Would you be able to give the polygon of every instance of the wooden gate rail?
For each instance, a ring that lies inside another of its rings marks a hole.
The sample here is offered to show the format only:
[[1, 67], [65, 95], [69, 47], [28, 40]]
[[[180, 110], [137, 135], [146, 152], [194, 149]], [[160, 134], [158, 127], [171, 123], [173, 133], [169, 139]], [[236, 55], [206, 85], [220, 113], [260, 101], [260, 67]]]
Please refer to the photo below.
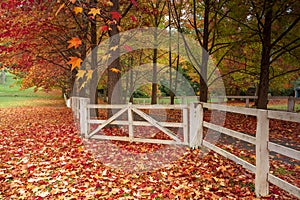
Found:
[[[99, 105], [89, 104], [88, 100], [79, 99], [80, 103], [80, 118], [81, 125], [80, 127], [81, 133], [84, 137], [94, 139], [121, 140], [121, 141], [140, 142], [156, 143], [165, 144], [178, 144], [187, 145], [189, 144], [188, 123], [188, 105], [176, 105], [172, 106], [160, 105], [133, 105], [130, 103], [127, 105]], [[183, 113], [183, 119], [182, 123], [170, 122], [159, 122], [143, 112], [138, 109], [181, 109]], [[153, 126], [168, 135], [172, 140], [149, 139], [145, 138], [135, 138], [134, 135], [133, 126]], [[96, 135], [101, 129], [109, 124], [120, 125], [128, 125], [129, 137], [115, 136]], [[92, 108], [109, 109], [121, 109], [111, 117], [106, 120], [100, 120], [90, 119], [90, 115], [88, 114]], [[183, 142], [174, 134], [170, 130], [164, 127], [178, 127], [183, 129]], [[133, 121], [133, 113], [137, 114], [141, 117], [147, 121]], [[118, 117], [125, 113], [126, 111], [128, 115], [128, 120], [117, 120]], [[90, 128], [90, 124], [100, 124], [94, 131], [89, 132]]]

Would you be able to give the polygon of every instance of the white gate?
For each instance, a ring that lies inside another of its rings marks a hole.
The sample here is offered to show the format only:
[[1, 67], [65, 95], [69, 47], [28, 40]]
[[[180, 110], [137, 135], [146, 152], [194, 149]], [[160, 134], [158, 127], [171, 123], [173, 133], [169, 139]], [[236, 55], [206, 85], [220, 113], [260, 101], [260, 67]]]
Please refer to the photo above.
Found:
[[[198, 128], [203, 126], [196, 126], [196, 129], [194, 123], [188, 123], [190, 117], [197, 125], [199, 122], [194, 121], [195, 117], [198, 119], [196, 109], [192, 103], [191, 107], [190, 115], [188, 111], [189, 107], [186, 105], [134, 105], [130, 103], [126, 105], [99, 105], [89, 104], [89, 99], [83, 98], [72, 97], [72, 107], [75, 106], [76, 107], [72, 109], [75, 113], [75, 118], [78, 117], [80, 124], [80, 131], [82, 135], [86, 138], [95, 139], [110, 140], [114, 140], [136, 142], [154, 143], [163, 144], [175, 144], [188, 145], [192, 147], [197, 146], [197, 142], [199, 138], [197, 136], [199, 132]], [[155, 119], [149, 115], [142, 111], [142, 109], [156, 109], [154, 110], [163, 109], [177, 109], [182, 110], [182, 122], [160, 122]], [[152, 126], [158, 129], [171, 138], [169, 140], [146, 138], [135, 137], [134, 132], [134, 126]], [[128, 136], [118, 136], [98, 135], [99, 131], [109, 124], [116, 125], [123, 125], [128, 126]], [[90, 109], [96, 109], [94, 108], [103, 109], [120, 109], [115, 114], [106, 120], [90, 119]], [[180, 139], [176, 133], [168, 128], [182, 128], [183, 132], [183, 139]], [[118, 120], [118, 117], [127, 112], [127, 120]], [[145, 120], [143, 121], [135, 121], [133, 115], [134, 113]], [[97, 126], [94, 130], [90, 131], [90, 124], [97, 124]], [[193, 124], [193, 127], [190, 125]]]

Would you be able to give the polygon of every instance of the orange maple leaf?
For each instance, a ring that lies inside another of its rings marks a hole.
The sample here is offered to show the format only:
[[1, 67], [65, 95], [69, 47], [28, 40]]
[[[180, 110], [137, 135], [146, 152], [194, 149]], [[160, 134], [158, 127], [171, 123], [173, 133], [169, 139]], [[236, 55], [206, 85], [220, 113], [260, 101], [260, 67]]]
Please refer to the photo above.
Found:
[[74, 14], [82, 13], [83, 9], [84, 8], [80, 7], [77, 6], [73, 8], [75, 9], [73, 11], [76, 13]]
[[71, 60], [66, 63], [71, 65], [71, 71], [75, 69], [77, 66], [79, 68], [81, 64], [82, 60], [81, 58], [75, 57], [70, 57]]
[[115, 68], [111, 68], [110, 70], [115, 73], [121, 73], [121, 71], [120, 70]]
[[73, 48], [71, 47], [78, 48], [78, 46], [82, 44], [82, 42], [79, 38], [75, 37], [72, 38], [72, 39], [68, 41], [69, 45], [68, 48]]

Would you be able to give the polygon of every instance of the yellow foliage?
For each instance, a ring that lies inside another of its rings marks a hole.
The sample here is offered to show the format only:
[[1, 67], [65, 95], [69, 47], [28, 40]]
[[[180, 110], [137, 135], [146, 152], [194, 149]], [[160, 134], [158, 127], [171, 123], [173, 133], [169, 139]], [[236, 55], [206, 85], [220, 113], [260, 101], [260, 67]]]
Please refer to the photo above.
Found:
[[88, 80], [90, 80], [91, 79], [93, 74], [93, 70], [87, 70], [87, 74], [86, 75]]
[[80, 78], [83, 78], [85, 73], [85, 70], [78, 70], [78, 74], [77, 72], [76, 76], [78, 79]]
[[82, 13], [83, 9], [84, 8], [80, 7], [77, 6], [73, 8], [75, 9], [73, 10], [75, 13], [76, 14]]
[[92, 14], [94, 17], [98, 14], [100, 14], [100, 9], [98, 8], [91, 8], [91, 9], [88, 14]]

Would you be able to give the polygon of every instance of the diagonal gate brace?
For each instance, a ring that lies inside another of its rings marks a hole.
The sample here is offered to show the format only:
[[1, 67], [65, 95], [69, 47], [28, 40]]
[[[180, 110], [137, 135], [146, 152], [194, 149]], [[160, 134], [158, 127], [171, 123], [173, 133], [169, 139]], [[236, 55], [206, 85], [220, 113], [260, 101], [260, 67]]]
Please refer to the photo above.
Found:
[[150, 123], [157, 128], [162, 131], [174, 140], [178, 142], [181, 142], [181, 140], [174, 134], [169, 130], [161, 126], [158, 121], [157, 121], [151, 117], [147, 115], [143, 112], [137, 109], [132, 107], [131, 109], [136, 113], [146, 120]]
[[103, 128], [109, 124], [113, 121], [118, 117], [124, 113], [128, 108], [127, 106], [125, 107], [119, 111], [114, 115], [107, 120], [103, 123], [100, 125], [88, 135], [88, 138], [90, 138]]

